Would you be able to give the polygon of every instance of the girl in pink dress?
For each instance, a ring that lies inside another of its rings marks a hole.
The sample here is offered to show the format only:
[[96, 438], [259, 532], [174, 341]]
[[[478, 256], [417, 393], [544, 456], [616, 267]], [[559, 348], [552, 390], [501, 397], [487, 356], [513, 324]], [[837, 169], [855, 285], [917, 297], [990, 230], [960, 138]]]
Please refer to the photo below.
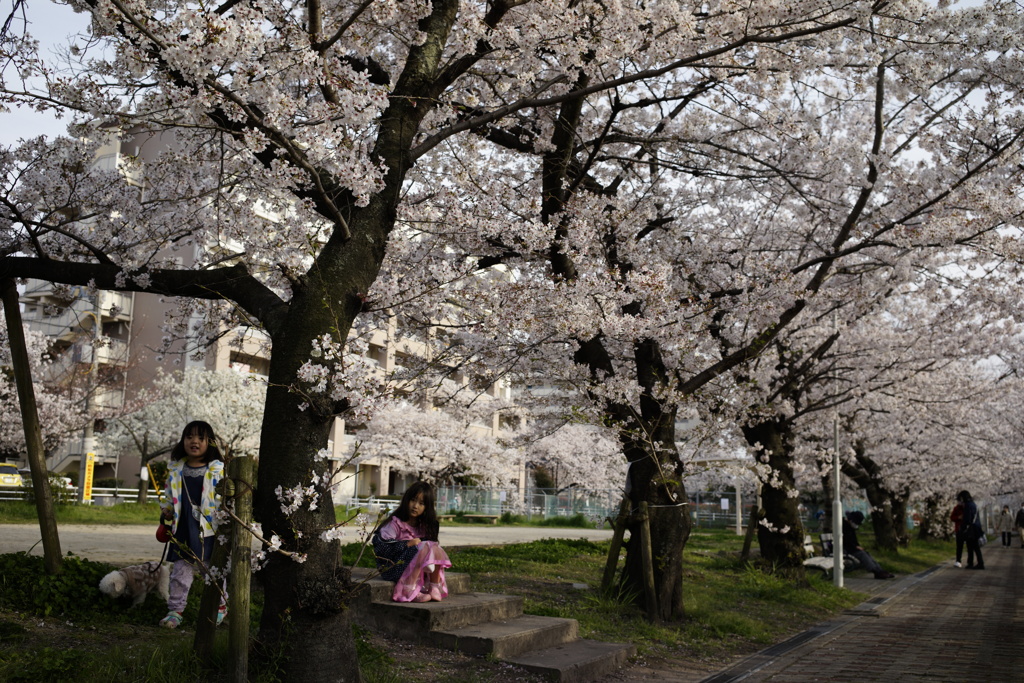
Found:
[[397, 510], [378, 530], [372, 538], [378, 569], [385, 580], [397, 581], [391, 598], [397, 602], [413, 602], [440, 601], [449, 595], [443, 570], [453, 565], [437, 541], [439, 525], [436, 518], [433, 487], [428, 483], [420, 481], [411, 485], [405, 493]]

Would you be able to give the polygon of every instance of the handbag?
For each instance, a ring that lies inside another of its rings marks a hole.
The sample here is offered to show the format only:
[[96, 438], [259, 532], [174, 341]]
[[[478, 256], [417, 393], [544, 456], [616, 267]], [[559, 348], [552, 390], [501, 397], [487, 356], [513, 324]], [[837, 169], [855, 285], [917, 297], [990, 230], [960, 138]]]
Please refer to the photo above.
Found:
[[978, 535], [977, 544], [980, 549], [983, 546], [987, 543], [987, 535], [983, 532]]

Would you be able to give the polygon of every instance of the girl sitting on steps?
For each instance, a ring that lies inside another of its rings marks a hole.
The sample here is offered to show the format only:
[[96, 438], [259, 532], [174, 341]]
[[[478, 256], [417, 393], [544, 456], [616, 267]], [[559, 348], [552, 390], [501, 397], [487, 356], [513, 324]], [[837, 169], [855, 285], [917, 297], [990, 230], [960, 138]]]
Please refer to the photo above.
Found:
[[411, 485], [404, 494], [397, 511], [371, 536], [378, 568], [383, 579], [396, 582], [391, 599], [397, 602], [415, 602], [440, 601], [449, 595], [443, 570], [452, 566], [448, 556], [438, 543], [439, 524], [436, 518], [433, 487], [426, 482], [420, 481]]

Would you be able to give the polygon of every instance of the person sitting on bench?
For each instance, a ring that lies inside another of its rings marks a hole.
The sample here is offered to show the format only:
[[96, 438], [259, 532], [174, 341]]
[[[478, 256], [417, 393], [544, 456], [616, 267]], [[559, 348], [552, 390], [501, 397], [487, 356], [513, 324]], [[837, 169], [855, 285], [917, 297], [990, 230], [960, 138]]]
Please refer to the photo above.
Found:
[[865, 516], [861, 511], [850, 511], [846, 516], [842, 523], [843, 535], [843, 550], [844, 554], [852, 556], [860, 562], [860, 566], [872, 572], [876, 579], [896, 578], [893, 574], [884, 570], [860, 544], [857, 535], [857, 528], [863, 523]]

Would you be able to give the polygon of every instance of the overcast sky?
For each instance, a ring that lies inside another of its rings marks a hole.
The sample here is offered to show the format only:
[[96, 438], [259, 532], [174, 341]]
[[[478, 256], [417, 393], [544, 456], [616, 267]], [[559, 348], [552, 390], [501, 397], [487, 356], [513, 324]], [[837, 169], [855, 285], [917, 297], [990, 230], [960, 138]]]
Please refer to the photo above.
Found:
[[[55, 4], [49, 0], [37, 0], [23, 4], [29, 33], [39, 40], [44, 55], [49, 54], [53, 46], [67, 44], [69, 36], [76, 34], [87, 24], [87, 15], [75, 14], [68, 6]], [[19, 138], [28, 138], [43, 134], [51, 136], [64, 133], [66, 122], [61, 122], [51, 115], [38, 113], [24, 109], [13, 109], [8, 113], [0, 113], [0, 144], [7, 146], [16, 143]], [[21, 31], [24, 27], [19, 16], [12, 25], [12, 31]], [[10, 10], [5, 8], [3, 15], [4, 20]]]

